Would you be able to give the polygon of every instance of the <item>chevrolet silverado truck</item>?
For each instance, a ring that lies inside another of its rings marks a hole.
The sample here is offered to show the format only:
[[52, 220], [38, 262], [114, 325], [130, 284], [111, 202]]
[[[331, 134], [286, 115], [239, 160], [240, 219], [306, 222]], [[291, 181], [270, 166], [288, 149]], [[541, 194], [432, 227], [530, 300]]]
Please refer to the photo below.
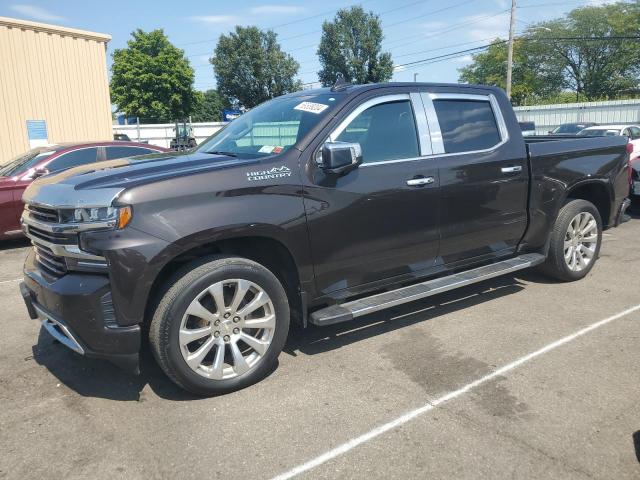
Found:
[[321, 326], [350, 321], [361, 316], [533, 266], [563, 281], [579, 280], [589, 273], [598, 258], [603, 230], [618, 225], [629, 202], [629, 152], [625, 137], [523, 137], [509, 100], [500, 89], [480, 86], [408, 83], [386, 83], [302, 91], [273, 99], [247, 112], [189, 152], [121, 159], [73, 168], [39, 178], [26, 190], [22, 226], [34, 245], [25, 262], [21, 289], [28, 311], [57, 341], [83, 355], [105, 359], [137, 373], [141, 343], [147, 340], [159, 365], [173, 382], [195, 394], [214, 395], [242, 388], [259, 381], [272, 369], [286, 341], [291, 322]]

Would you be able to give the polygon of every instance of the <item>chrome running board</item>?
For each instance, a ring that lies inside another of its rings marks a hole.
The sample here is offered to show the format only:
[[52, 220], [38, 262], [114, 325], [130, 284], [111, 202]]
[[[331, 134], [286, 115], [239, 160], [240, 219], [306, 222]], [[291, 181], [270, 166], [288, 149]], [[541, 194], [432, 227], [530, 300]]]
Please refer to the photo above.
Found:
[[545, 255], [530, 253], [488, 265], [415, 284], [337, 305], [330, 306], [314, 312], [309, 317], [309, 322], [315, 325], [322, 326], [348, 321], [358, 317], [406, 303], [507, 274], [541, 264], [545, 261]]

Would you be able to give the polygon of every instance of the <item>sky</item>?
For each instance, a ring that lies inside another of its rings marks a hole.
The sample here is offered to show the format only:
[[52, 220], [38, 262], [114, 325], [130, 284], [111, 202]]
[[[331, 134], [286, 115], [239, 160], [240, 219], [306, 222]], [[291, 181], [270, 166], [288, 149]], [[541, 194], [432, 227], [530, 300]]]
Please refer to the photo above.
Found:
[[[198, 0], [163, 1], [145, 0], [111, 1], [70, 0], [51, 2], [20, 0], [0, 0], [0, 16], [19, 18], [109, 34], [112, 38], [108, 45], [109, 67], [114, 49], [125, 47], [132, 31], [139, 28], [147, 31], [162, 28], [173, 44], [184, 50], [195, 71], [195, 86], [199, 91], [216, 87], [212, 66], [208, 63], [220, 35], [230, 31], [237, 25], [252, 26], [276, 31], [282, 48], [300, 63], [299, 77], [306, 85], [317, 81], [317, 71], [321, 68], [316, 53], [323, 21], [332, 19], [338, 9], [358, 5], [379, 15], [384, 30], [383, 50], [391, 53], [395, 66], [393, 81], [413, 81], [415, 73], [419, 82], [457, 82], [460, 68], [470, 63], [472, 57], [466, 53], [457, 54], [452, 58], [431, 60], [428, 64], [415, 62], [488, 44], [496, 37], [507, 38], [511, 0], [344, 0], [304, 1]], [[516, 34], [532, 23], [559, 17], [576, 7], [612, 3], [608, 0], [517, 0]]]

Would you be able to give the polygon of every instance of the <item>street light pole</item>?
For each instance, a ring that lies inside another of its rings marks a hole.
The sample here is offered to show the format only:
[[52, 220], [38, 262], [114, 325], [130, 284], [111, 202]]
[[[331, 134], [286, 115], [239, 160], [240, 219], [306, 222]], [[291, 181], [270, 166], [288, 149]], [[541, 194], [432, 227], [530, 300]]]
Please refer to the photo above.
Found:
[[414, 71], [413, 77], [413, 81], [416, 82], [417, 82], [417, 79], [418, 73], [415, 73]]
[[507, 70], [506, 89], [506, 93], [509, 99], [511, 99], [512, 81], [513, 59], [514, 37], [515, 33], [516, 7], [516, 0], [512, 0], [511, 5], [510, 23], [509, 36], [508, 47]]

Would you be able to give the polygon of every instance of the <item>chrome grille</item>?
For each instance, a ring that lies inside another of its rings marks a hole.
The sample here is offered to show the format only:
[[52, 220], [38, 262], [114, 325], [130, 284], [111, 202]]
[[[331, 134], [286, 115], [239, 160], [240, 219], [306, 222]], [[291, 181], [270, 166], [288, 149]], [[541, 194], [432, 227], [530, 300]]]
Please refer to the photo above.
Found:
[[49, 223], [57, 223], [59, 219], [57, 211], [53, 209], [31, 205], [27, 205], [26, 209], [27, 209], [32, 217], [37, 220]]
[[47, 247], [33, 242], [36, 260], [40, 267], [50, 274], [60, 278], [67, 273], [67, 266], [64, 258], [56, 255]]
[[65, 234], [48, 232], [45, 230], [41, 229], [31, 226], [27, 226], [27, 231], [30, 235], [32, 237], [51, 243], [66, 245], [70, 245], [77, 244], [77, 234]]

